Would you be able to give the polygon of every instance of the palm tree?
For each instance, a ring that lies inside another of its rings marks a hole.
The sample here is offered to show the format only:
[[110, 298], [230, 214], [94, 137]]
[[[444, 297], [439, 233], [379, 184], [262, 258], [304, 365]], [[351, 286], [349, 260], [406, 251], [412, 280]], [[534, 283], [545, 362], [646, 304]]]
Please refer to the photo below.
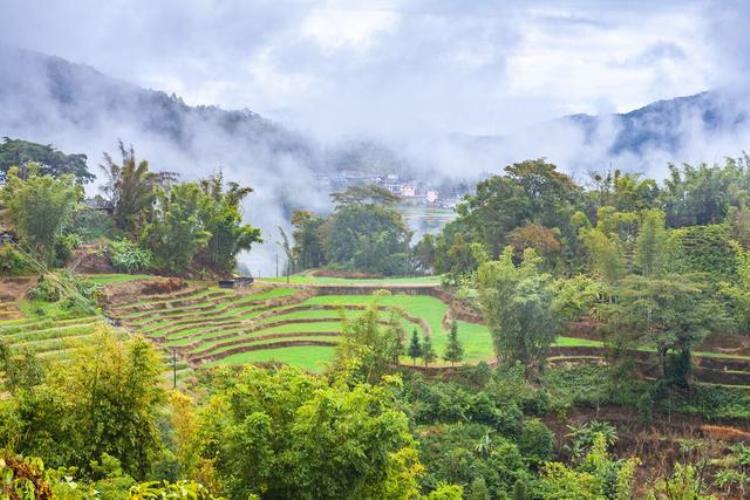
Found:
[[174, 172], [150, 172], [147, 160], [136, 161], [134, 150], [132, 146], [127, 150], [122, 141], [117, 141], [122, 158], [122, 165], [117, 165], [108, 153], [104, 153], [104, 164], [99, 165], [106, 176], [106, 183], [100, 188], [107, 201], [107, 208], [113, 216], [117, 228], [132, 233], [150, 218], [156, 196], [157, 188], [166, 186], [178, 177]]

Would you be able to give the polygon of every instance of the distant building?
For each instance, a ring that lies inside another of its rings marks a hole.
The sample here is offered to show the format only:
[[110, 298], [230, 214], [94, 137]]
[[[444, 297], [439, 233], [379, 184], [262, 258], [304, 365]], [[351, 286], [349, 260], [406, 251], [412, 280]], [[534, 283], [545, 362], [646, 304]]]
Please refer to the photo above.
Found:
[[412, 184], [405, 184], [401, 186], [401, 196], [409, 198], [412, 198], [416, 196], [416, 189], [414, 185]]
[[430, 203], [434, 203], [439, 199], [439, 195], [438, 191], [434, 190], [430, 190], [426, 191], [425, 196], [426, 201]]

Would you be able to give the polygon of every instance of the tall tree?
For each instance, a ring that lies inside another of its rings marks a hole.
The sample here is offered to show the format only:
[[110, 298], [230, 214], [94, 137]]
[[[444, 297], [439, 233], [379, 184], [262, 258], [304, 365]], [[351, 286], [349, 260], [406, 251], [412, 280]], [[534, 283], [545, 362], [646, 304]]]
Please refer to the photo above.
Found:
[[211, 233], [207, 231], [201, 219], [201, 211], [202, 191], [196, 183], [184, 183], [175, 185], [167, 192], [162, 192], [159, 197], [159, 202], [152, 221], [144, 229], [142, 235], [143, 244], [153, 252], [156, 266], [174, 273], [184, 273], [188, 271], [198, 251], [207, 244], [211, 237]]
[[425, 335], [422, 346], [422, 352], [421, 356], [424, 362], [425, 367], [426, 367], [437, 359], [437, 354], [434, 348], [432, 343], [432, 339], [430, 335]]
[[355, 380], [370, 383], [378, 383], [398, 362], [399, 357], [403, 350], [403, 331], [395, 317], [390, 318], [390, 321], [385, 321], [381, 318], [381, 314], [377, 301], [361, 314], [353, 319], [345, 318], [342, 329], [342, 338], [337, 347], [333, 367], [334, 372], [346, 374]]
[[451, 363], [452, 367], [456, 362], [460, 362], [463, 358], [464, 352], [463, 347], [458, 338], [458, 323], [454, 320], [451, 324], [448, 340], [443, 356], [443, 359]]
[[[725, 310], [705, 285], [692, 276], [667, 274], [659, 277], [651, 277], [632, 275], [622, 280], [614, 289], [615, 300], [608, 304], [599, 304], [599, 314], [610, 327], [610, 341], [615, 342], [617, 346], [632, 349], [649, 345], [655, 345], [662, 377], [671, 379], [676, 384], [685, 387], [689, 385], [691, 369], [691, 352], [694, 346], [700, 343], [709, 333], [733, 328]], [[669, 354], [674, 355], [670, 364]]]
[[197, 259], [216, 272], [225, 273], [231, 272], [236, 265], [236, 257], [242, 251], [250, 250], [253, 244], [262, 242], [259, 229], [242, 222], [241, 201], [254, 191], [249, 187], [243, 187], [234, 182], [229, 182], [225, 190], [223, 175], [219, 173], [199, 182], [204, 195], [200, 201], [199, 215], [203, 229], [212, 235], [198, 254]]
[[416, 363], [416, 359], [422, 355], [422, 346], [420, 342], [419, 335], [417, 329], [413, 329], [412, 333], [409, 347], [407, 352], [408, 356], [412, 358], [413, 363]]
[[636, 243], [635, 256], [636, 264], [644, 276], [654, 276], [660, 274], [663, 270], [665, 264], [666, 254], [666, 246], [667, 238], [664, 226], [665, 222], [665, 215], [661, 210], [653, 209], [645, 212]]
[[551, 276], [538, 270], [540, 260], [532, 249], [525, 250], [521, 266], [516, 266], [513, 262], [513, 248], [507, 247], [499, 260], [486, 262], [479, 268], [478, 277], [480, 303], [492, 334], [496, 356], [508, 361], [519, 360], [526, 368], [527, 374], [536, 369], [542, 370], [547, 351], [561, 329], [562, 321], [560, 306], [555, 300], [555, 293]]
[[292, 235], [294, 242], [294, 246], [292, 252], [296, 266], [300, 269], [305, 269], [321, 267], [326, 264], [326, 258], [324, 249], [323, 234], [323, 226], [326, 220], [322, 217], [319, 217], [308, 211], [298, 210], [293, 213], [291, 221], [294, 228]]
[[235, 376], [226, 387], [215, 394], [203, 414], [205, 434], [209, 444], [204, 450], [204, 456], [215, 463], [217, 474], [229, 498], [247, 498], [251, 493], [269, 498], [419, 498], [417, 479], [422, 470], [409, 429], [409, 423], [390, 387], [366, 384], [328, 384], [324, 378], [311, 376], [289, 367], [274, 371], [248, 367]]
[[153, 172], [149, 170], [149, 165], [146, 160], [136, 161], [133, 147], [126, 149], [123, 143], [119, 140], [119, 148], [122, 158], [121, 166], [117, 164], [108, 153], [104, 153], [104, 163], [99, 165], [106, 178], [100, 189], [106, 198], [108, 208], [113, 215], [116, 227], [124, 231], [134, 234], [146, 223], [150, 220], [157, 194], [157, 188], [175, 180], [176, 174], [169, 172]]
[[72, 215], [75, 207], [83, 198], [83, 190], [71, 175], [56, 178], [49, 175], [37, 175], [37, 165], [30, 163], [28, 176], [24, 179], [17, 175], [18, 169], [10, 169], [8, 180], [1, 191], [2, 200], [14, 225], [22, 244], [48, 265], [53, 262], [55, 244], [67, 219]]
[[330, 263], [346, 269], [389, 275], [403, 274], [408, 270], [409, 258], [409, 243], [411, 235], [401, 214], [391, 206], [393, 201], [384, 194], [380, 188], [374, 187], [367, 190], [366, 194], [351, 193], [361, 188], [351, 188], [343, 193], [337, 193], [332, 196], [337, 205], [334, 212], [327, 221], [323, 229], [326, 260]]

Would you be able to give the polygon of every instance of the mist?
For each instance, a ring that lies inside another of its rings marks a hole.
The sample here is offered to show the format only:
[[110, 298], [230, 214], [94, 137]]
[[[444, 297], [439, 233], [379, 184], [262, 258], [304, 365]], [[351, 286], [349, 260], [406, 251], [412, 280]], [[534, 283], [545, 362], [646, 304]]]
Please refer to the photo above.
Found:
[[[50, 3], [10, 0], [0, 21], [0, 135], [52, 144], [63, 151], [86, 153], [93, 174], [104, 152], [116, 153], [118, 139], [134, 146], [138, 158], [148, 159], [153, 169], [177, 171], [187, 181], [222, 171], [226, 178], [255, 188], [243, 207], [247, 221], [262, 228], [264, 241], [240, 259], [253, 273], [270, 274], [275, 270], [280, 226], [287, 228], [291, 209], [330, 210], [328, 194], [318, 187], [317, 176], [333, 168], [351, 144], [371, 143], [388, 152], [385, 156], [418, 179], [436, 182], [446, 179], [474, 182], [523, 159], [545, 157], [584, 184], [590, 171], [617, 168], [663, 179], [669, 162], [718, 162], [741, 153], [750, 139], [746, 92], [749, 47], [743, 35], [747, 9], [741, 2], [726, 2], [720, 11], [709, 2], [533, 2], [425, 2], [178, 2]], [[655, 101], [696, 94], [711, 89], [710, 98], [659, 106], [637, 116], [621, 115]], [[562, 117], [588, 112], [585, 121]], [[49, 54], [84, 66], [47, 58]]]

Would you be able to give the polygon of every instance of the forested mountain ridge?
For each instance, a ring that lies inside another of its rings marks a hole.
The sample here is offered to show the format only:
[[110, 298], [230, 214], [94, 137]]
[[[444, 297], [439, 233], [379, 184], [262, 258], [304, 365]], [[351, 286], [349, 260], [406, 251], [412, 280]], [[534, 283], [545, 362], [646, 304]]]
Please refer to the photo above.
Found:
[[180, 97], [160, 91], [145, 89], [107, 76], [88, 66], [72, 63], [60, 58], [23, 50], [0, 47], [0, 102], [5, 112], [2, 126], [12, 131], [35, 123], [42, 132], [47, 127], [66, 124], [85, 130], [97, 130], [113, 122], [126, 122], [145, 133], [154, 134], [169, 141], [182, 148], [192, 149], [204, 136], [207, 128], [246, 142], [250, 146], [261, 143], [272, 152], [288, 154], [305, 161], [312, 161], [312, 147], [307, 139], [247, 109], [227, 111], [214, 106], [188, 106]]
[[[494, 170], [499, 163], [523, 160], [533, 154], [518, 149], [519, 135], [525, 135], [532, 142], [545, 137], [575, 133], [576, 140], [564, 145], [569, 163], [564, 166], [572, 171], [618, 157], [638, 158], [633, 167], [649, 166], [648, 154], [656, 152], [666, 157], [681, 158], [680, 151], [699, 138], [738, 137], [747, 125], [747, 115], [742, 94], [727, 90], [706, 91], [693, 95], [657, 101], [628, 112], [596, 115], [580, 114], [567, 115], [508, 135], [495, 135], [446, 137], [446, 143], [456, 145], [462, 153], [445, 166], [445, 159], [416, 158], [413, 151], [407, 154], [372, 138], [350, 139], [334, 145], [322, 145], [310, 136], [290, 129], [249, 110], [225, 110], [215, 106], [189, 106], [180, 97], [156, 90], [148, 90], [107, 76], [88, 66], [72, 63], [58, 57], [0, 46], [0, 106], [4, 112], [0, 119], [0, 129], [5, 135], [28, 138], [42, 142], [67, 142], [72, 136], [107, 130], [112, 134], [129, 135], [123, 139], [139, 143], [142, 135], [149, 134], [199, 158], [210, 157], [222, 164], [239, 155], [225, 151], [225, 141], [267, 168], [282, 156], [313, 171], [355, 169], [403, 174], [430, 167], [430, 162], [439, 162], [441, 172], [465, 175]], [[497, 162], [498, 155], [481, 155], [483, 149], [490, 151], [502, 150], [502, 161]], [[721, 152], [727, 156], [739, 153], [739, 148]], [[74, 150], [78, 144], [57, 144]], [[460, 161], [472, 162], [469, 170]]]
[[606, 121], [617, 130], [609, 151], [614, 155], [626, 152], [639, 154], [650, 148], [659, 149], [672, 153], [677, 152], [686, 142], [688, 138], [687, 126], [697, 126], [700, 132], [708, 134], [732, 133], [747, 123], [747, 113], [733, 101], [733, 96], [719, 91], [706, 91], [693, 95], [656, 101], [637, 109], [624, 113], [600, 116], [584, 114], [576, 114], [564, 117], [560, 121], [571, 123], [581, 128], [588, 142], [594, 139], [596, 131], [601, 127], [607, 126]]

